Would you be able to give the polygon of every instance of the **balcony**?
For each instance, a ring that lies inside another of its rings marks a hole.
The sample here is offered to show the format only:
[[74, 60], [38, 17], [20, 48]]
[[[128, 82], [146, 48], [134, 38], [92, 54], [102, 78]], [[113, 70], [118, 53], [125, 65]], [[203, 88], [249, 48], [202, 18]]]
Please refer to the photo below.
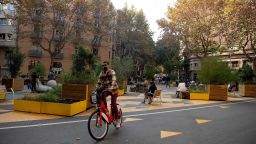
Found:
[[64, 53], [60, 52], [54, 52], [53, 54], [53, 58], [56, 59], [63, 59], [64, 55]]
[[43, 52], [41, 51], [43, 50], [29, 50], [28, 56], [29, 55], [31, 57], [37, 57], [38, 58], [42, 57]]
[[13, 33], [15, 30], [13, 26], [9, 25], [0, 25], [0, 33]]
[[16, 46], [15, 43], [15, 41], [13, 40], [0, 40], [0, 47], [4, 47], [11, 48]]

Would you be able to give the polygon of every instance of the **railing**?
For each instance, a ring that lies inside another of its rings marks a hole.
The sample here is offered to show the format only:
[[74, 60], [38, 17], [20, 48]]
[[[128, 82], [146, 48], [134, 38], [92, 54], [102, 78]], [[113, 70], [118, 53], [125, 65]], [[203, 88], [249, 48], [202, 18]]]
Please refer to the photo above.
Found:
[[62, 59], [64, 57], [64, 53], [60, 52], [56, 52], [53, 54], [53, 58], [58, 59]]
[[29, 54], [27, 54], [31, 57], [39, 57], [37, 58], [42, 57], [42, 50], [29, 50]]
[[0, 40], [0, 47], [8, 47], [9, 48], [17, 46], [15, 45], [15, 41], [13, 40]]

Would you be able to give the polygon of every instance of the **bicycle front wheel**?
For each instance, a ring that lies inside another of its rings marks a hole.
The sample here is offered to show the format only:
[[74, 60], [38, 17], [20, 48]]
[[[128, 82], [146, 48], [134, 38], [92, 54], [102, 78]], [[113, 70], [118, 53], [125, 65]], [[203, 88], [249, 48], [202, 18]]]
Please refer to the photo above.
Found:
[[[99, 110], [95, 111], [90, 115], [90, 116], [88, 120], [88, 129], [90, 136], [94, 139], [99, 141], [100, 140], [104, 139], [104, 138], [107, 134], [109, 127], [107, 121], [103, 118], [100, 120], [100, 114]], [[102, 121], [103, 122], [99, 122], [101, 121]]]

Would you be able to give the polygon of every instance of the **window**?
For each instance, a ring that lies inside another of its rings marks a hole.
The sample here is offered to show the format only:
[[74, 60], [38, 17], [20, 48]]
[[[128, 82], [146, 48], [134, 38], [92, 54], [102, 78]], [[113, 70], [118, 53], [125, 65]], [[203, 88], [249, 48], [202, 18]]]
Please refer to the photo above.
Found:
[[198, 65], [198, 63], [194, 63], [194, 66], [197, 67]]
[[233, 63], [232, 61], [232, 66], [233, 68], [238, 67], [238, 61], [234, 61]]
[[5, 18], [0, 18], [0, 25], [11, 25], [11, 21]]
[[0, 33], [0, 40], [5, 40], [5, 33]]

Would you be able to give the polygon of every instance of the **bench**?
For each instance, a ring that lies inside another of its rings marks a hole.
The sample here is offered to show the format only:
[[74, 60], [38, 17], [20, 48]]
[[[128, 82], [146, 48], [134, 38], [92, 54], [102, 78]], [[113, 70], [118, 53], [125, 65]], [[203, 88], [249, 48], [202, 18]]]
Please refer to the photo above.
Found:
[[7, 93], [7, 91], [5, 85], [0, 85], [0, 100], [5, 100]]
[[159, 90], [155, 90], [153, 97], [153, 102], [154, 100], [154, 99], [158, 99], [158, 102], [162, 103], [161, 92], [163, 91]]

